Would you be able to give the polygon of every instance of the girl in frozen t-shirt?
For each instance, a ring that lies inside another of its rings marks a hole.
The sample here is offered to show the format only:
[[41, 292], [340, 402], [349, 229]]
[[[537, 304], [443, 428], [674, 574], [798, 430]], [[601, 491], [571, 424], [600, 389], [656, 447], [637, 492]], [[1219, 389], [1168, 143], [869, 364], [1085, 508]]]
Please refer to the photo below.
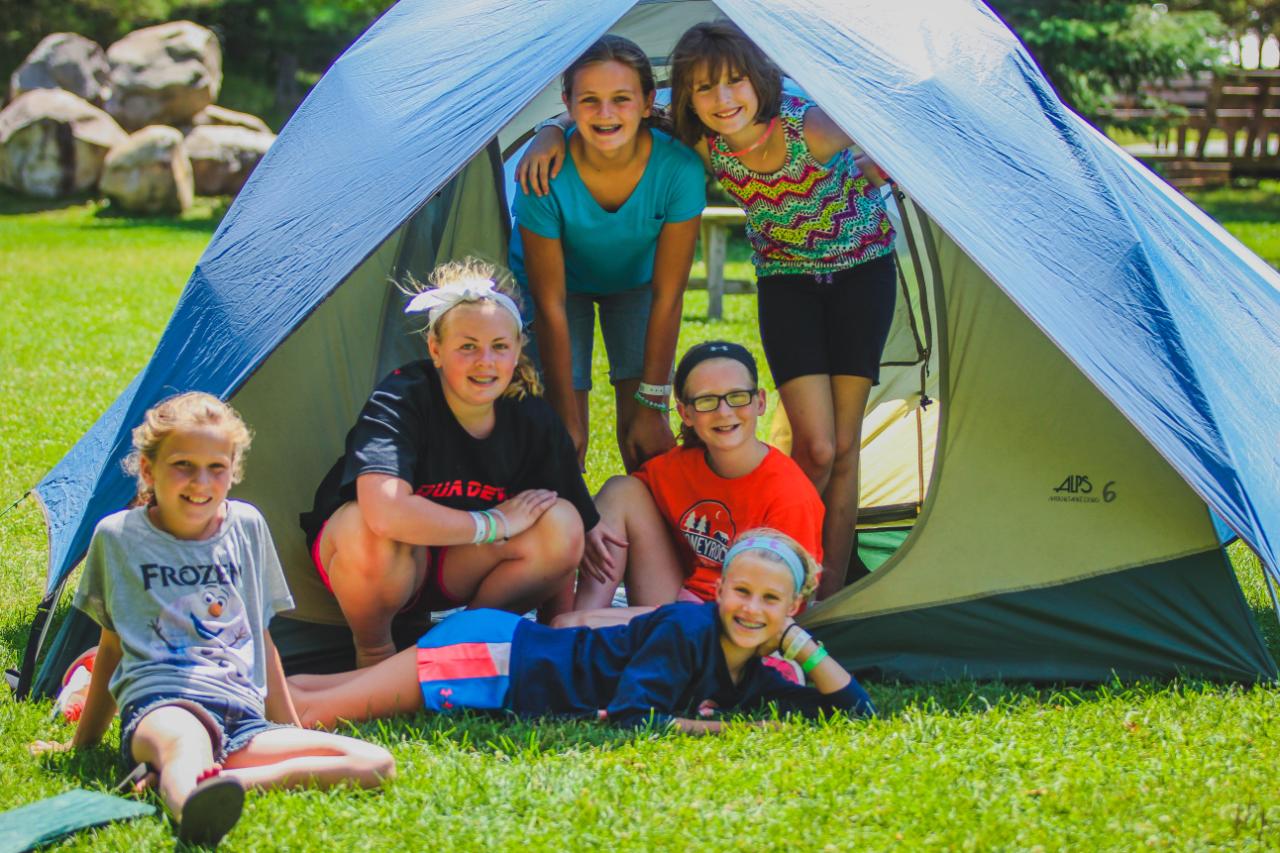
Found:
[[465, 605], [523, 612], [541, 605], [566, 588], [581, 554], [584, 530], [593, 528], [598, 518], [577, 465], [572, 443], [557, 416], [542, 398], [536, 372], [522, 352], [521, 314], [491, 265], [469, 260], [442, 265], [430, 276], [434, 286], [414, 296], [404, 310], [427, 317], [424, 333], [430, 358], [394, 369], [373, 391], [347, 437], [345, 452], [318, 487], [313, 509], [301, 519], [316, 570], [337, 599], [353, 633], [357, 666], [366, 666], [395, 654], [390, 620], [406, 609], [446, 610]]
[[209, 394], [191, 392], [168, 398], [150, 409], [133, 433], [134, 452], [128, 461], [139, 477], [139, 506], [109, 515], [96, 526], [74, 603], [102, 626], [89, 690], [73, 738], [67, 742], [36, 741], [31, 748], [36, 754], [92, 746], [102, 738], [119, 706], [121, 755], [135, 770], [130, 779], [142, 786], [157, 776], [161, 797], [177, 822], [180, 840], [214, 846], [239, 820], [246, 787], [278, 788], [351, 782], [372, 788], [394, 774], [394, 760], [384, 748], [347, 737], [299, 728], [280, 660], [267, 628], [273, 614], [293, 606], [266, 522], [254, 506], [227, 498], [228, 489], [238, 481], [251, 436], [234, 409]]

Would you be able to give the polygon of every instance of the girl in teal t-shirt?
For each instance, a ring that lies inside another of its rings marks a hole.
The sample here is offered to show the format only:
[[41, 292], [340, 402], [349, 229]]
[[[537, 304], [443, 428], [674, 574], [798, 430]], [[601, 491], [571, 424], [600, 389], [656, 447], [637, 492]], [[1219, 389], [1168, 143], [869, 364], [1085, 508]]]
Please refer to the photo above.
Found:
[[591, 358], [595, 313], [598, 306], [616, 399], [618, 445], [627, 471], [675, 445], [667, 417], [671, 375], [685, 289], [705, 201], [705, 172], [695, 153], [666, 134], [645, 126], [656, 94], [649, 59], [636, 44], [618, 36], [604, 36], [566, 70], [562, 82], [564, 102], [576, 127], [568, 136], [564, 166], [544, 196], [518, 193], [515, 201], [516, 233], [511, 246], [511, 267], [532, 301], [534, 338], [548, 398], [567, 426], [582, 464], [587, 446]]

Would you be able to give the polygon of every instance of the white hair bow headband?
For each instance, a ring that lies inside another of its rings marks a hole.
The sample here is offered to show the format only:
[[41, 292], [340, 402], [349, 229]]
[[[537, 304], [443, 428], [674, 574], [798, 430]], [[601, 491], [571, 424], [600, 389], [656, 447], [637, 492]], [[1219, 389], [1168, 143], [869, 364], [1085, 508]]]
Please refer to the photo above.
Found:
[[523, 328], [523, 321], [518, 306], [510, 297], [498, 290], [492, 280], [476, 277], [453, 283], [417, 294], [409, 302], [403, 312], [407, 314], [427, 312], [427, 329], [430, 329], [438, 318], [460, 303], [484, 300], [491, 300], [509, 312], [515, 320], [518, 328]]

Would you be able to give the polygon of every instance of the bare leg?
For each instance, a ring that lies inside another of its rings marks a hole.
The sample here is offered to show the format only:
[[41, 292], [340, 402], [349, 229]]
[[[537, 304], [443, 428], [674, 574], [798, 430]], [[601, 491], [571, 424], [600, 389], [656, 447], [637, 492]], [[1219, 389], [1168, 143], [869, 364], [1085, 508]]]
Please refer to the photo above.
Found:
[[582, 522], [575, 506], [560, 498], [529, 529], [505, 543], [483, 546], [464, 546], [448, 549], [442, 573], [445, 589], [456, 599], [469, 602], [471, 608], [491, 607], [521, 613], [541, 605], [562, 591], [581, 558], [583, 546]]
[[830, 478], [822, 496], [826, 509], [823, 532], [824, 570], [817, 596], [820, 601], [843, 588], [855, 538], [859, 501], [859, 469], [862, 423], [871, 386], [870, 378], [851, 376], [832, 376], [831, 384], [834, 403], [836, 447]]
[[[596, 506], [603, 519], [630, 544], [627, 548], [611, 548], [616, 565], [624, 565], [629, 605], [658, 605], [673, 602], [683, 583], [683, 572], [671, 534], [647, 487], [638, 479], [628, 476], [616, 476], [607, 481], [595, 498]], [[573, 610], [592, 610], [610, 607], [618, 581], [602, 583], [580, 573]]]
[[134, 759], [151, 765], [159, 774], [159, 790], [165, 804], [180, 823], [182, 809], [196, 784], [197, 776], [214, 765], [211, 737], [208, 730], [191, 710], [179, 706], [165, 705], [145, 715], [136, 728], [131, 746]]
[[369, 528], [357, 503], [349, 502], [341, 507], [330, 517], [319, 542], [321, 561], [328, 571], [334, 593], [353, 634], [357, 667], [367, 666], [391, 656], [395, 651], [390, 628], [392, 618], [404, 606], [421, 583], [426, 566], [421, 549], [377, 535]]
[[600, 609], [576, 611], [563, 614], [555, 618], [552, 623], [553, 628], [589, 627], [596, 628], [626, 624], [636, 617], [654, 611], [654, 606], [636, 606], [634, 607], [609, 607]]
[[246, 746], [227, 757], [223, 774], [235, 778], [246, 787], [285, 788], [308, 786], [326, 787], [349, 782], [367, 788], [377, 787], [395, 776], [395, 763], [390, 753], [381, 746], [337, 734], [287, 727], [263, 732], [252, 738]]
[[312, 689], [322, 688], [331, 685], [330, 679], [347, 679], [356, 675], [360, 670], [352, 670], [347, 672], [328, 674], [298, 673], [288, 676], [286, 680], [291, 688]]
[[575, 594], [575, 574], [571, 572], [558, 590], [538, 607], [537, 616], [539, 623], [550, 624], [561, 615], [573, 610]]
[[820, 493], [824, 493], [831, 476], [835, 453], [835, 416], [831, 377], [825, 374], [801, 376], [784, 383], [778, 390], [793, 433], [792, 456]]
[[629, 473], [637, 469], [642, 460], [637, 460], [626, 445], [625, 440], [631, 425], [638, 413], [639, 404], [635, 401], [634, 396], [639, 389], [640, 379], [626, 379], [614, 384], [616, 415], [615, 436], [625, 470]]
[[375, 665], [345, 673], [310, 676], [305, 688], [289, 678], [290, 693], [302, 725], [308, 729], [316, 725], [332, 728], [339, 720], [360, 721], [411, 713], [421, 709], [423, 704], [417, 680], [417, 648], [406, 649]]
[[590, 414], [589, 391], [585, 390], [575, 390], [574, 392], [577, 408], [579, 427], [586, 443], [586, 448], [583, 450], [589, 450], [590, 432]]

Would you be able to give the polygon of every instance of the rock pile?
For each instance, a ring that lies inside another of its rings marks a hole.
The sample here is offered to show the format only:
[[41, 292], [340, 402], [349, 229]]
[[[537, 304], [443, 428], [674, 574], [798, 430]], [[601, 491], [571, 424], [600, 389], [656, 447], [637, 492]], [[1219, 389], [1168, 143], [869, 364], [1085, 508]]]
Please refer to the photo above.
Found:
[[96, 188], [125, 210], [143, 213], [176, 212], [190, 207], [193, 195], [236, 194], [275, 138], [261, 118], [215, 105], [222, 81], [222, 57], [217, 38], [210, 30], [185, 20], [135, 30], [103, 51], [99, 45], [74, 33], [55, 33], [42, 40], [10, 78], [9, 103], [0, 113], [0, 184], [20, 193], [42, 198], [59, 198]]

